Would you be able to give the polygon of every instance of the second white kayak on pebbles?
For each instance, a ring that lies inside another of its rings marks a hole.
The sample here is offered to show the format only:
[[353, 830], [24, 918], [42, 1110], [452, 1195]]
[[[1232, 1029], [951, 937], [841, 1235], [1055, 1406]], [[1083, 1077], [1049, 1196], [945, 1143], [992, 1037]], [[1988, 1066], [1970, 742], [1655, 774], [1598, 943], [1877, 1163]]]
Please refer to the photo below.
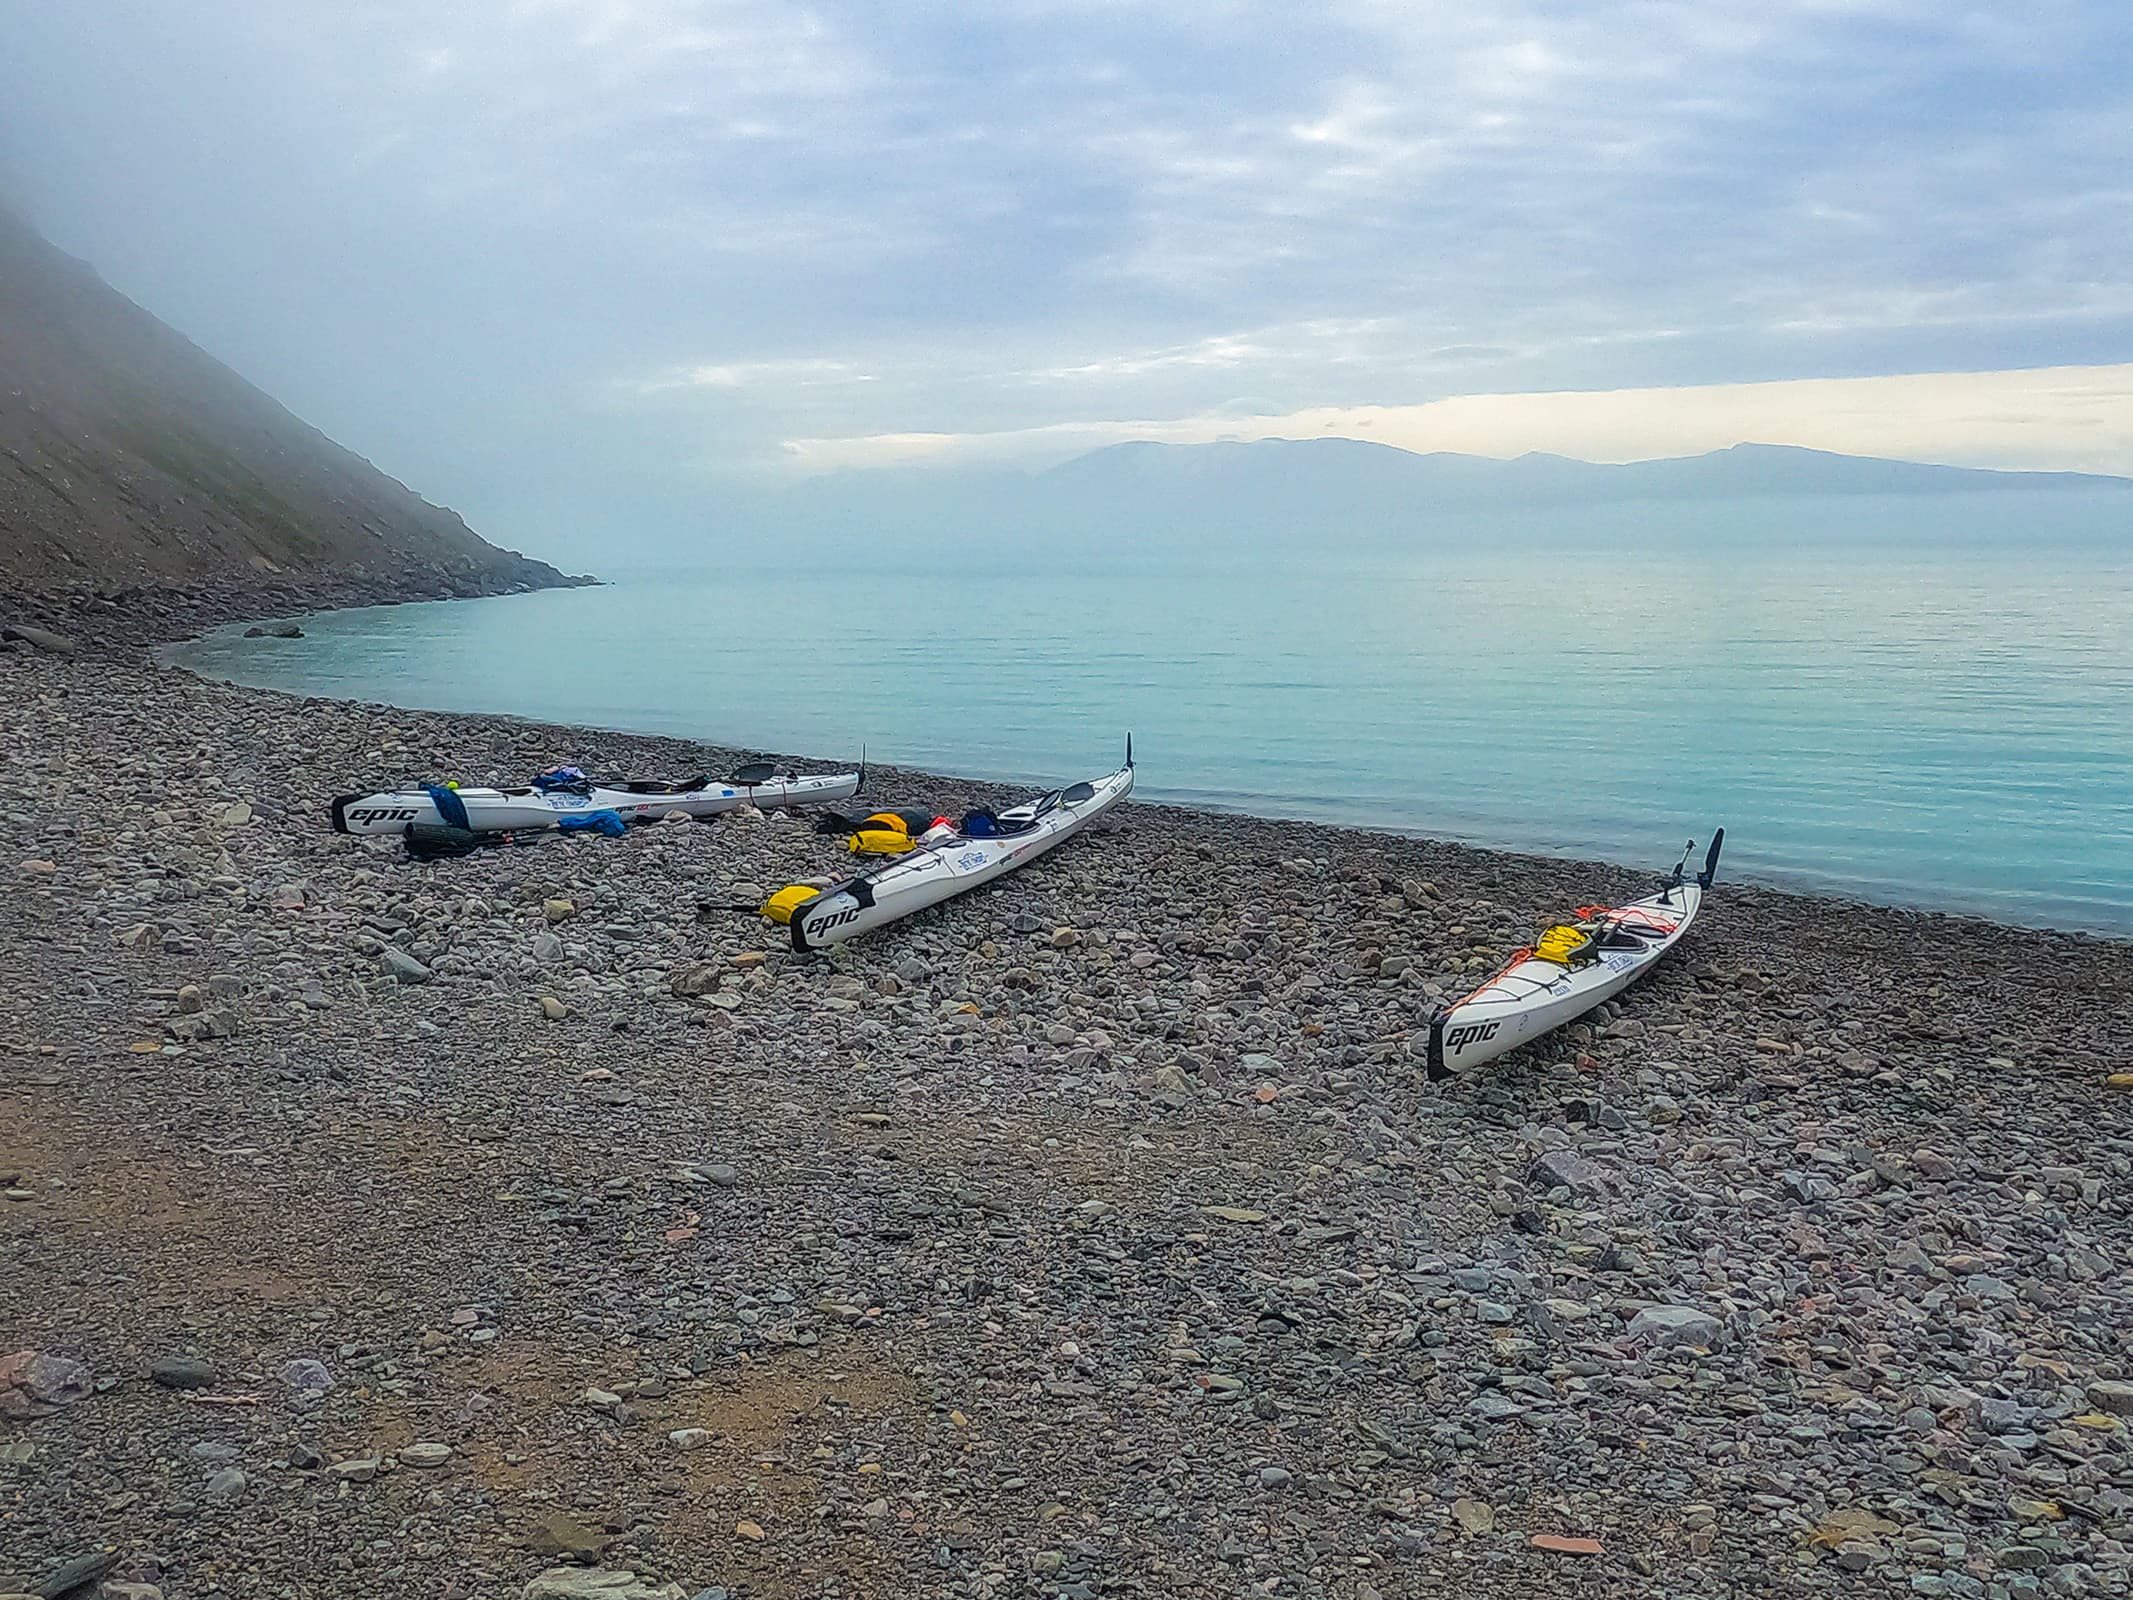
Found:
[[941, 902], [1019, 868], [1062, 843], [1123, 800], [1133, 788], [1133, 762], [1130, 738], [1124, 766], [1106, 777], [1050, 792], [988, 818], [981, 833], [967, 817], [962, 828], [941, 827], [920, 837], [909, 852], [795, 903], [776, 896], [765, 912], [788, 924], [793, 949], [804, 952], [837, 944]]

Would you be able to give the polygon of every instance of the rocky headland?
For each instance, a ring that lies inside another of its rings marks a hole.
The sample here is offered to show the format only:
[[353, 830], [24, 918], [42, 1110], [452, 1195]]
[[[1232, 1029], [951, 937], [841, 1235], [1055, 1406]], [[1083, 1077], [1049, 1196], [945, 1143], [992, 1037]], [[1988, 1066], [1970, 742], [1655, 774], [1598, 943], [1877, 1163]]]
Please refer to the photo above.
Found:
[[465, 596], [578, 583], [549, 564], [488, 543], [448, 509], [433, 504], [299, 418], [0, 206], [0, 616], [33, 622], [59, 614], [85, 615], [99, 637], [150, 626], [166, 611], [195, 626], [230, 615], [258, 614], [280, 596], [299, 596], [310, 607], [374, 600]]

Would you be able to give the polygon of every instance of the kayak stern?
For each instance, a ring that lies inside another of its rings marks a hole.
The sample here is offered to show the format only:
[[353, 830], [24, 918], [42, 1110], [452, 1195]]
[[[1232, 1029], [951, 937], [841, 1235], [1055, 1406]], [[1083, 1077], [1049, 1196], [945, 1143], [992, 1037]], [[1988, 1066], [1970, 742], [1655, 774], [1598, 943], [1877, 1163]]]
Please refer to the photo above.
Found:
[[1440, 1082], [1450, 1078], [1452, 1074], [1445, 1061], [1445, 1031], [1452, 1007], [1440, 1005], [1432, 1015], [1428, 1025], [1426, 1072], [1429, 1081]]

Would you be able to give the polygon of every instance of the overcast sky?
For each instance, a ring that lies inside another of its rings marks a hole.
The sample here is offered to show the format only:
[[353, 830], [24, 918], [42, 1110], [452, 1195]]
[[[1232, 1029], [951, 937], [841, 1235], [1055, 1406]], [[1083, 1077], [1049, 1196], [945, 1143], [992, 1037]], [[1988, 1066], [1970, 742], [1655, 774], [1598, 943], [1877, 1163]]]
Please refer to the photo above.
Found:
[[853, 463], [1048, 460], [1119, 437], [1328, 432], [1506, 454], [1533, 447], [1619, 460], [1758, 438], [1972, 463], [2133, 468], [2133, 27], [2126, 0], [1410, 0], [772, 4], [637, 0], [0, 0], [0, 171], [51, 237], [314, 423], [507, 543], [582, 548], [586, 528], [690, 520], [730, 482]]

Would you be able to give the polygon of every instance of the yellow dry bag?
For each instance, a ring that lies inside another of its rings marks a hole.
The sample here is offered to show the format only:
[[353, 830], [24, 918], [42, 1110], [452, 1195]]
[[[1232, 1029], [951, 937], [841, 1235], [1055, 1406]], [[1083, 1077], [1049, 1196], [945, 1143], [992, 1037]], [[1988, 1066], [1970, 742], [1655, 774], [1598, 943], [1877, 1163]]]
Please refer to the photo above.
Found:
[[882, 828], [856, 831], [849, 838], [848, 845], [851, 853], [889, 855], [905, 853], [914, 849], [914, 842], [907, 832]]
[[776, 923], [789, 925], [795, 910], [822, 893], [819, 889], [806, 885], [791, 885], [777, 891], [763, 905], [762, 914]]

